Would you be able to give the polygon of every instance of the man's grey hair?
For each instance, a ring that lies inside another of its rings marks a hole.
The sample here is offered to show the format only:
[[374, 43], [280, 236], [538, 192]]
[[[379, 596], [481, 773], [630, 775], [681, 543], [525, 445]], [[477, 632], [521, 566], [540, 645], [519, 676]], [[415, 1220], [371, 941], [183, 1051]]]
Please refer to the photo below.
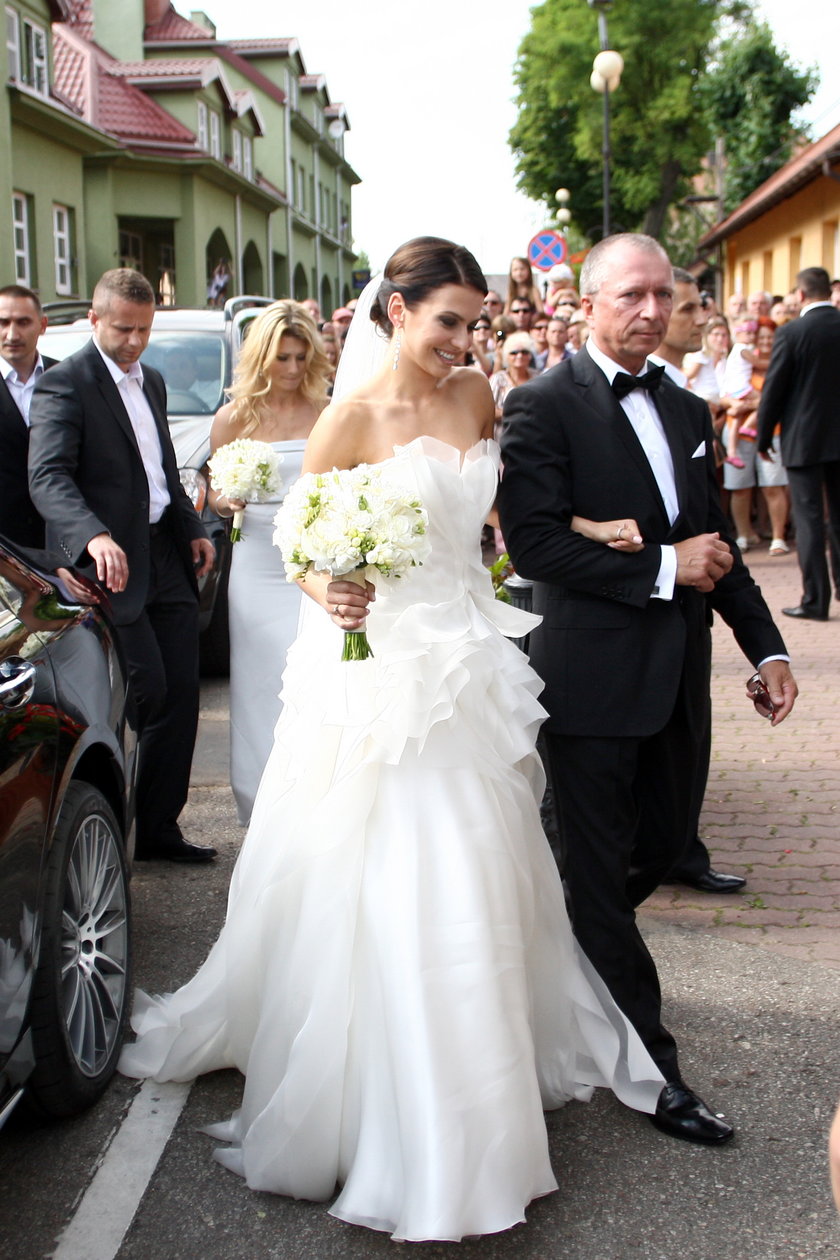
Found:
[[684, 268], [674, 266], [673, 269], [673, 275], [674, 283], [678, 283], [694, 285], [699, 288], [697, 278]]
[[105, 272], [100, 278], [95, 287], [92, 300], [93, 310], [100, 316], [107, 311], [113, 298], [117, 298], [140, 305], [155, 304], [155, 294], [149, 281], [138, 271], [128, 268], [116, 268]]
[[636, 233], [620, 233], [605, 238], [596, 244], [589, 252], [583, 264], [580, 275], [579, 292], [583, 295], [591, 296], [597, 293], [612, 271], [609, 259], [613, 248], [620, 245], [628, 245], [641, 251], [656, 255], [668, 261], [667, 254], [659, 242], [647, 235]]

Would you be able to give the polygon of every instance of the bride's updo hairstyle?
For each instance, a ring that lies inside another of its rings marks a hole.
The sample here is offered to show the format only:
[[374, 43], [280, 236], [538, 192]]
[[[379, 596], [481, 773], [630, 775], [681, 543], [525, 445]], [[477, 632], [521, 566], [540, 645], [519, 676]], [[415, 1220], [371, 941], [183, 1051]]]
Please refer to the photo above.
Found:
[[460, 285], [475, 289], [483, 297], [487, 290], [486, 279], [473, 255], [464, 247], [442, 238], [427, 236], [412, 239], [398, 248], [386, 264], [384, 276], [370, 310], [370, 317], [385, 336], [390, 338], [394, 330], [387, 313], [388, 302], [392, 294], [400, 293], [408, 309], [413, 309], [436, 290], [448, 285]]

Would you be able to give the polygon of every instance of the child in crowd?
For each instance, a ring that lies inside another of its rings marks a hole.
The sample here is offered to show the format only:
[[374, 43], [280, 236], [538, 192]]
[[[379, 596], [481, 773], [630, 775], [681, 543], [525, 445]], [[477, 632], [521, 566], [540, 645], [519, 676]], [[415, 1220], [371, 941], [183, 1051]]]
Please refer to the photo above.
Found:
[[[752, 384], [752, 374], [759, 359], [755, 351], [755, 341], [758, 325], [756, 320], [744, 320], [734, 325], [734, 344], [729, 354], [724, 373], [722, 395], [728, 399], [740, 403], [754, 395], [754, 400], [757, 407], [758, 395]], [[738, 441], [745, 439], [754, 441], [757, 436], [755, 409], [751, 409], [746, 415], [737, 416], [731, 412], [727, 419], [727, 448], [726, 461], [742, 470], [745, 466], [744, 460], [738, 455]]]

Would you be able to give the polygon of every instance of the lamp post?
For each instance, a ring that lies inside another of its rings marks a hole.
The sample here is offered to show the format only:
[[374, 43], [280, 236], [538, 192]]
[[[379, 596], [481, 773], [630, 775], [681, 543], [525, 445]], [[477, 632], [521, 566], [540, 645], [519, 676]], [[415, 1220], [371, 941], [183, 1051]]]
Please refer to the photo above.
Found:
[[603, 197], [602, 238], [610, 235], [610, 166], [611, 160], [610, 137], [610, 94], [618, 88], [624, 64], [623, 59], [619, 53], [609, 48], [607, 21], [607, 14], [612, 8], [614, 0], [588, 0], [589, 6], [597, 11], [600, 51], [594, 59], [590, 83], [592, 88], [603, 95], [603, 133], [602, 148], [603, 170]]
[[560, 188], [556, 190], [555, 199], [558, 203], [558, 208], [555, 215], [557, 221], [561, 229], [567, 227], [571, 221], [572, 216], [568, 206], [571, 196], [569, 190], [565, 188]]

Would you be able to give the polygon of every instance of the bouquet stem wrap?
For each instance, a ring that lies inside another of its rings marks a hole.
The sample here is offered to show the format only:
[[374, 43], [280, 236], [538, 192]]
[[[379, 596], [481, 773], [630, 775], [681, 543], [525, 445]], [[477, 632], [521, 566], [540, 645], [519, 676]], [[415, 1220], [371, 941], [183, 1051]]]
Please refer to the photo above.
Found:
[[[341, 661], [362, 661], [374, 655], [369, 643], [366, 630], [344, 630], [344, 642]], [[343, 575], [343, 580], [352, 582], [364, 589], [366, 588], [366, 567], [361, 567]]]

